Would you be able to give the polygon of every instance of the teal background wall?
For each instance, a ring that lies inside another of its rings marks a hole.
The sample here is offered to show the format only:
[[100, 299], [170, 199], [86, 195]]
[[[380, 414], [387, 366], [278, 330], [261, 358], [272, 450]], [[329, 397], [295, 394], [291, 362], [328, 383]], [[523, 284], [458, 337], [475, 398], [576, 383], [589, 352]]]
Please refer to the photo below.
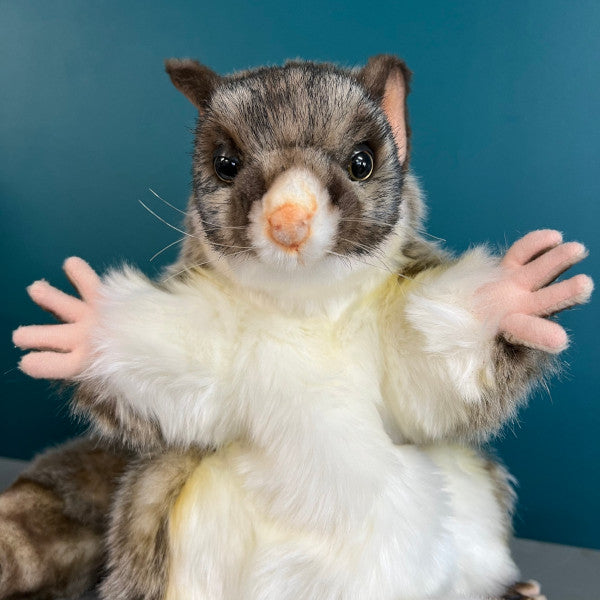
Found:
[[[410, 108], [414, 135], [413, 166], [423, 182], [430, 208], [429, 231], [459, 251], [483, 239], [501, 245], [536, 227], [552, 227], [588, 244], [591, 254], [582, 269], [599, 279], [599, 215], [600, 3], [579, 1], [365, 2], [206, 2], [0, 0], [0, 233], [2, 280], [0, 367], [1, 402], [0, 455], [24, 458], [76, 432], [62, 399], [48, 383], [28, 380], [14, 368], [18, 357], [8, 335], [16, 326], [46, 319], [26, 298], [25, 286], [40, 276], [67, 287], [59, 266], [67, 255], [80, 254], [99, 270], [127, 259], [151, 274], [176, 255], [172, 248], [151, 264], [151, 256], [177, 236], [142, 209], [136, 200], [143, 199], [173, 223], [180, 217], [149, 194], [149, 186], [178, 207], [184, 207], [188, 191], [194, 108], [171, 86], [161, 67], [164, 57], [195, 57], [222, 73], [296, 57], [361, 65], [372, 53], [389, 52], [403, 56], [415, 72]], [[519, 535], [551, 541], [600, 548], [599, 424], [599, 302], [562, 316], [573, 337], [563, 377], [535, 396], [520, 418], [495, 445], [520, 482], [520, 502], [515, 524]]]

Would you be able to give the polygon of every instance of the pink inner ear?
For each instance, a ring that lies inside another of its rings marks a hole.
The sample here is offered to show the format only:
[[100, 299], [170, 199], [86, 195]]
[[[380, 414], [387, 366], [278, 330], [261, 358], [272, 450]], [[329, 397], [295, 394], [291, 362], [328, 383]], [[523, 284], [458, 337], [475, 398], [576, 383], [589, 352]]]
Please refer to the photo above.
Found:
[[405, 114], [405, 102], [406, 90], [404, 80], [401, 74], [396, 71], [391, 73], [386, 82], [382, 106], [392, 130], [393, 135], [398, 149], [398, 157], [401, 164], [405, 162], [407, 151], [407, 136]]

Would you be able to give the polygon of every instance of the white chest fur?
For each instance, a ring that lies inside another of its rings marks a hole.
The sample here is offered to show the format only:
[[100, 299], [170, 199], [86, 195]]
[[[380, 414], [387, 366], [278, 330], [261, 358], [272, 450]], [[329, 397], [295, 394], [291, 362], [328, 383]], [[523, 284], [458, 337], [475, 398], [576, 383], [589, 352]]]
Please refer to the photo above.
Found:
[[[136, 414], [160, 423], [163, 436], [169, 443], [214, 445], [221, 450], [202, 461], [181, 492], [169, 517], [169, 599], [252, 600], [402, 600], [439, 595], [481, 598], [495, 594], [516, 574], [506, 546], [504, 518], [489, 474], [474, 453], [460, 448], [428, 449], [399, 443], [402, 438], [389, 436], [389, 404], [396, 403], [394, 418], [402, 427], [407, 396], [418, 386], [421, 394], [413, 400], [426, 403], [430, 387], [420, 385], [429, 364], [426, 354], [415, 354], [414, 333], [398, 318], [405, 284], [380, 282], [325, 316], [297, 317], [238, 297], [205, 274], [195, 282], [174, 285], [168, 293], [135, 276], [112, 278], [98, 338], [99, 355], [92, 372]], [[390, 340], [384, 314], [393, 314], [395, 323]], [[436, 396], [443, 407], [445, 388], [437, 387]], [[393, 376], [399, 386], [385, 384]], [[394, 304], [386, 304], [390, 289]], [[145, 385], [150, 376], [157, 385]]]
[[450, 536], [442, 525], [450, 507], [441, 477], [429, 458], [412, 447], [394, 447], [382, 424], [381, 369], [377, 314], [367, 305], [334, 322], [317, 319], [297, 319], [254, 312], [243, 324], [218, 392], [237, 414], [244, 441], [223, 449], [201, 465], [184, 490], [172, 517], [171, 534], [174, 567], [170, 590], [188, 590], [172, 598], [328, 599], [395, 598], [400, 591], [409, 598], [424, 589], [421, 579], [412, 575], [426, 569], [431, 590], [446, 584], [453, 561]]
[[[254, 451], [240, 467], [244, 471], [248, 486], [261, 493], [275, 514], [304, 526], [311, 524], [326, 529], [341, 511], [359, 512], [354, 515], [361, 518], [373, 499], [362, 496], [371, 496], [381, 483], [382, 467], [391, 442], [383, 430], [379, 413], [382, 403], [379, 387], [380, 371], [377, 325], [373, 312], [365, 311], [333, 323], [319, 319], [299, 321], [291, 319], [255, 318], [238, 343], [229, 378], [230, 394], [239, 399], [243, 422], [247, 423], [249, 442]], [[319, 506], [315, 506], [314, 498], [320, 498]]]

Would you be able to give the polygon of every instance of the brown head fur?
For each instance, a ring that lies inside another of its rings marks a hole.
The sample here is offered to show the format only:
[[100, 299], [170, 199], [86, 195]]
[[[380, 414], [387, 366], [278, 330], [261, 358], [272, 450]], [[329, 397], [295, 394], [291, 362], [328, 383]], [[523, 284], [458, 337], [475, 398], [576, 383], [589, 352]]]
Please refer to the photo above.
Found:
[[[410, 72], [402, 60], [392, 56], [381, 55], [371, 58], [363, 69], [347, 70], [328, 64], [294, 61], [279, 67], [266, 67], [221, 77], [195, 61], [168, 60], [167, 70], [173, 82], [199, 109], [193, 165], [193, 191], [186, 224], [190, 233], [204, 239], [219, 253], [230, 254], [244, 250], [253, 253], [247, 230], [249, 212], [253, 204], [261, 199], [277, 176], [290, 167], [302, 167], [315, 174], [329, 193], [331, 203], [338, 207], [342, 217], [333, 251], [343, 255], [362, 255], [374, 253], [403, 219], [411, 230], [422, 212], [412, 193], [411, 202], [402, 204], [408, 166], [409, 130], [407, 119], [406, 99], [409, 89]], [[373, 174], [367, 181], [352, 181], [347, 172], [351, 154], [361, 144], [366, 144], [373, 152], [375, 166]], [[213, 161], [216, 156], [230, 156], [240, 160], [241, 167], [233, 182], [223, 182], [216, 176]], [[187, 238], [183, 252], [183, 261], [194, 264], [205, 257], [195, 238]]]

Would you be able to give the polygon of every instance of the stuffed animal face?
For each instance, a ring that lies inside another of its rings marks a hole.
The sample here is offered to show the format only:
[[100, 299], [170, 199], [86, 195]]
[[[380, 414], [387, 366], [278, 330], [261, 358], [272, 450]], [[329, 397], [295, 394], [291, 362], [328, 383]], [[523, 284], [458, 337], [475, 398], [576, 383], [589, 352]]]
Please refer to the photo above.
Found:
[[[166, 67], [174, 82], [199, 108], [193, 167], [193, 193], [187, 228], [208, 246], [204, 250], [224, 261], [239, 280], [286, 283], [337, 280], [397, 247], [407, 213], [401, 202], [406, 172], [406, 131], [404, 112], [407, 71], [399, 60], [380, 56], [389, 63], [357, 71], [345, 71], [328, 65], [295, 62], [279, 67], [257, 69], [222, 78], [194, 61], [169, 61]], [[398, 85], [390, 101], [388, 81], [392, 75]], [[386, 114], [386, 101], [396, 111], [391, 120]], [[396, 118], [399, 131], [391, 130]]]

